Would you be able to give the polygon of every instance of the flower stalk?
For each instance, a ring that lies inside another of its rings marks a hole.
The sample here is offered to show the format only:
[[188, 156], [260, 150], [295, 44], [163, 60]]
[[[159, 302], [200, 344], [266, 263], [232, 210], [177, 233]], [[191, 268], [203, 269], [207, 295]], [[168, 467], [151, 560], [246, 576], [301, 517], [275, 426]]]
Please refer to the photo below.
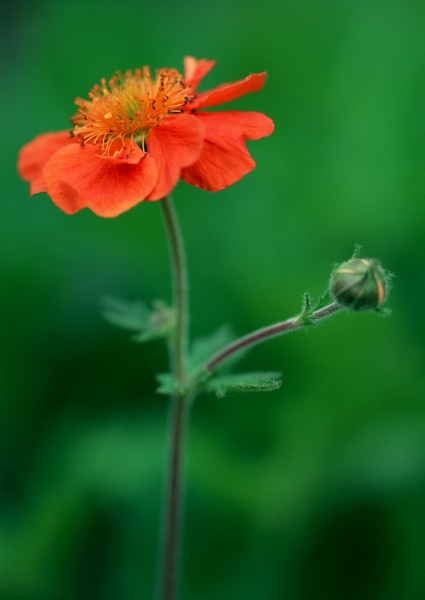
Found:
[[236, 340], [225, 347], [210, 358], [203, 367], [204, 372], [211, 373], [215, 371], [236, 354], [242, 351], [249, 349], [262, 342], [280, 335], [315, 324], [323, 319], [332, 315], [341, 310], [342, 306], [337, 303], [332, 303], [315, 311], [308, 315], [302, 313], [295, 317], [262, 328], [248, 334]]
[[173, 371], [178, 383], [183, 384], [185, 377], [185, 367], [188, 343], [188, 291], [186, 259], [183, 240], [176, 212], [171, 197], [167, 196], [160, 202], [169, 243], [170, 254], [172, 263], [173, 293], [176, 320], [175, 331], [172, 340], [172, 345], [170, 355]]
[[172, 266], [174, 306], [176, 311], [174, 332], [170, 344], [170, 359], [174, 377], [179, 384], [180, 390], [173, 393], [170, 400], [170, 414], [169, 431], [167, 440], [168, 460], [161, 542], [161, 559], [159, 589], [159, 600], [174, 600], [177, 595], [178, 576], [181, 545], [181, 522], [183, 486], [183, 471], [185, 436], [190, 402], [187, 392], [182, 391], [186, 375], [186, 358], [188, 341], [188, 305], [186, 261], [183, 240], [176, 213], [170, 197], [166, 197], [160, 202], [169, 243]]

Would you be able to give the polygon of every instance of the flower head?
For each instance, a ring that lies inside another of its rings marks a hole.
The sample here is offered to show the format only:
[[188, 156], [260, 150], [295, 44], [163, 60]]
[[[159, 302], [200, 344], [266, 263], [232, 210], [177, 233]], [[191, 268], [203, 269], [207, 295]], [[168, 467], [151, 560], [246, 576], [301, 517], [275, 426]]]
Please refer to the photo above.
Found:
[[86, 143], [92, 143], [100, 147], [104, 156], [115, 158], [129, 158], [128, 154], [134, 152], [137, 144], [145, 152], [147, 138], [152, 127], [159, 127], [165, 115], [180, 114], [187, 103], [194, 98], [189, 96], [191, 89], [185, 85], [178, 71], [161, 69], [153, 80], [149, 68], [145, 66], [143, 70], [128, 71], [124, 74], [117, 72], [107, 83], [104, 77], [99, 85], [95, 85], [89, 94], [89, 100], [77, 98], [75, 103], [79, 108], [78, 112], [71, 120], [75, 126], [73, 133]]
[[184, 75], [173, 69], [160, 69], [153, 76], [147, 67], [123, 73], [118, 72], [108, 81], [102, 78], [99, 84], [94, 86], [86, 99], [76, 98], [77, 112], [72, 118], [73, 130], [42, 134], [24, 146], [19, 154], [18, 171], [22, 178], [30, 182], [30, 194], [46, 192], [57, 206], [67, 213], [75, 213], [86, 206], [99, 216], [115, 217], [143, 200], [153, 201], [161, 199], [169, 193], [181, 178], [188, 183], [206, 190], [218, 191], [234, 183], [254, 168], [255, 164], [246, 148], [246, 140], [253, 140], [272, 134], [273, 121], [261, 113], [236, 111], [212, 112], [198, 111], [233, 100], [247, 93], [261, 89], [265, 81], [265, 73], [250, 75], [242, 80], [199, 93], [196, 87], [214, 65], [214, 61], [202, 60], [186, 57]]

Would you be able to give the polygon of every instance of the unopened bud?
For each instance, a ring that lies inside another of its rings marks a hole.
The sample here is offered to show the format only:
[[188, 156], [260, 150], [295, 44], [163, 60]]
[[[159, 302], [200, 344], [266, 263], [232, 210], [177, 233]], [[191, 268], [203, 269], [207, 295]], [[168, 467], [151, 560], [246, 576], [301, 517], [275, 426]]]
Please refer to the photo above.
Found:
[[374, 259], [362, 259], [352, 259], [338, 266], [332, 274], [330, 281], [330, 290], [336, 302], [351, 310], [359, 311], [376, 309], [384, 300], [386, 289], [386, 275], [379, 262]]

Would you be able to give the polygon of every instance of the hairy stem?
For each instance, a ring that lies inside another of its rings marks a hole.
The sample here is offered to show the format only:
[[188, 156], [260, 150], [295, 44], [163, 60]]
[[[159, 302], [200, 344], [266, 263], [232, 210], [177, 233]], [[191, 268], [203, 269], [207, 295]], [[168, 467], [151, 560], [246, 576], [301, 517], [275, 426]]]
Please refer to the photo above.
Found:
[[306, 321], [306, 317], [302, 314], [291, 318], [257, 330], [246, 335], [238, 339], [226, 346], [207, 360], [203, 367], [203, 371], [212, 372], [218, 368], [237, 353], [250, 348], [257, 344], [273, 337], [287, 333], [290, 331], [300, 329], [317, 322], [332, 315], [341, 309], [340, 305], [336, 303], [332, 303], [312, 313]]
[[[171, 397], [169, 431], [167, 440], [168, 456], [168, 466], [166, 478], [165, 496], [161, 543], [161, 556], [159, 600], [175, 600], [177, 593], [179, 565], [181, 545], [181, 525], [184, 449], [185, 436], [190, 400], [184, 392], [176, 392]], [[173, 276], [173, 287], [174, 305], [176, 313], [176, 322], [174, 335], [171, 341], [170, 358], [174, 375], [178, 383], [183, 384], [186, 376], [186, 358], [188, 334], [188, 313], [186, 265], [183, 241], [175, 210], [170, 197], [166, 197], [160, 202], [169, 242]]]
[[166, 229], [168, 237], [172, 265], [174, 306], [176, 313], [176, 322], [175, 333], [173, 337], [173, 346], [171, 352], [171, 358], [174, 375], [179, 383], [183, 383], [186, 373], [186, 360], [188, 333], [188, 292], [186, 260], [182, 235], [175, 210], [170, 196], [163, 198], [160, 203], [162, 210]]

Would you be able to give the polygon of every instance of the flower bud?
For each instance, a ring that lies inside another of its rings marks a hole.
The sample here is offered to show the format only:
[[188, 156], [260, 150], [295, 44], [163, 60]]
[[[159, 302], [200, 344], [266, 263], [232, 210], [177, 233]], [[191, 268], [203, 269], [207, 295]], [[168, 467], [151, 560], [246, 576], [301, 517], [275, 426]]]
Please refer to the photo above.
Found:
[[386, 277], [385, 273], [378, 261], [374, 259], [351, 259], [337, 267], [331, 276], [330, 283], [330, 291], [336, 302], [351, 310], [359, 311], [376, 309], [383, 301], [385, 297]]

